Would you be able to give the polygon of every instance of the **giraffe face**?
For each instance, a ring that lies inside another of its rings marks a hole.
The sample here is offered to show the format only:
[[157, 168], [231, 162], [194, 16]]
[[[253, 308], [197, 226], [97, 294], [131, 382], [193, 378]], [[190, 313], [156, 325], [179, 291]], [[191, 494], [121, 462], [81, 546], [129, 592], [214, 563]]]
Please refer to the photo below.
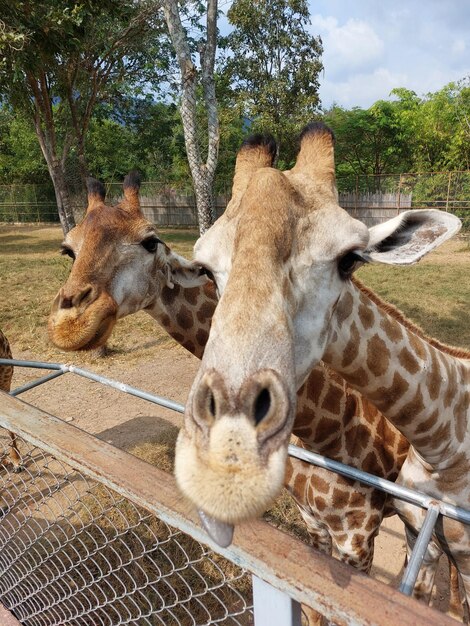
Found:
[[87, 212], [82, 222], [67, 234], [61, 250], [74, 260], [69, 277], [58, 293], [53, 303], [48, 325], [49, 335], [54, 345], [65, 350], [87, 350], [103, 346], [110, 335], [118, 319], [150, 306], [159, 298], [164, 287], [173, 288], [175, 282], [197, 284], [206, 279], [198, 276], [199, 270], [171, 252], [157, 236], [154, 225], [144, 218], [140, 210], [138, 195], [138, 182], [129, 177], [124, 186], [125, 200], [117, 206], [104, 205], [104, 188], [96, 181], [92, 181]]
[[350, 287], [350, 278], [356, 267], [370, 258], [384, 255], [385, 262], [396, 262], [393, 256], [396, 247], [402, 247], [402, 263], [415, 261], [433, 236], [422, 214], [416, 213], [413, 219], [401, 216], [390, 225], [369, 229], [338, 206], [334, 175], [333, 144], [331, 132], [323, 126], [314, 126], [305, 133], [295, 168], [284, 173], [270, 167], [269, 152], [263, 142], [243, 147], [237, 158], [232, 197], [226, 212], [195, 246], [195, 260], [213, 273], [220, 295], [200, 369], [193, 384], [186, 407], [184, 426], [179, 435], [176, 453], [176, 478], [183, 492], [206, 516], [231, 524], [256, 515], [267, 507], [282, 485], [286, 454], [295, 411], [295, 393], [328, 347], [336, 306]]

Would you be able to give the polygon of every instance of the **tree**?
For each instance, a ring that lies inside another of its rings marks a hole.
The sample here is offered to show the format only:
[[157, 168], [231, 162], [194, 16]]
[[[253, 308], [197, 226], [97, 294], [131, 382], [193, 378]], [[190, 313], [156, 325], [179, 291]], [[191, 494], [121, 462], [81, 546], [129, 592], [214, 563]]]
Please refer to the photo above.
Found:
[[470, 82], [468, 77], [458, 82], [450, 83], [437, 92], [428, 94], [421, 99], [413, 92], [404, 88], [395, 89], [391, 92], [399, 99], [402, 122], [410, 131], [410, 142], [412, 150], [412, 169], [416, 171], [433, 171], [455, 169], [470, 169]]
[[373, 190], [380, 189], [383, 175], [402, 172], [408, 170], [411, 160], [411, 148], [409, 138], [411, 130], [403, 124], [399, 103], [380, 100], [366, 110], [356, 107], [351, 110], [346, 110], [338, 106], [334, 106], [324, 114], [324, 121], [334, 130], [336, 138], [335, 156], [339, 180], [345, 177], [347, 186], [351, 184], [350, 176], [363, 175], [366, 182], [372, 180], [372, 184], [367, 186]]
[[238, 102], [243, 104], [246, 116], [251, 119], [253, 129], [273, 132], [282, 145], [281, 154], [287, 163], [293, 159], [295, 146], [291, 145], [291, 138], [307, 123], [319, 113], [318, 76], [322, 68], [321, 55], [323, 50], [320, 37], [315, 37], [309, 34], [307, 27], [310, 21], [307, 0], [235, 0], [228, 12], [228, 19], [234, 29], [225, 40], [226, 58], [224, 69], [233, 85]]
[[14, 183], [25, 183], [42, 184], [49, 174], [41, 152], [34, 129], [29, 121], [17, 113], [15, 114], [8, 106], [2, 106], [0, 110], [0, 184], [7, 185]]
[[[88, 0], [82, 3], [75, 0], [45, 0], [34, 2], [2, 1], [2, 15], [8, 37], [0, 39], [0, 94], [3, 100], [32, 120], [54, 186], [59, 214], [64, 232], [68, 231], [75, 223], [65, 173], [67, 161], [72, 150], [76, 151], [82, 181], [86, 175], [85, 137], [96, 102], [124, 84], [143, 84], [156, 74], [160, 64], [154, 59], [163, 59], [163, 65], [167, 66], [168, 53], [161, 51], [162, 30], [152, 0], [139, 2], [114, 0]], [[12, 45], [12, 36], [21, 38], [21, 45]]]
[[[208, 0], [206, 8], [206, 22], [205, 35], [197, 42], [201, 68], [199, 72], [193, 59], [195, 55], [191, 48], [191, 42], [187, 32], [183, 25], [178, 4], [172, 0], [164, 0], [163, 7], [169, 32], [176, 54], [180, 70], [181, 84], [181, 103], [180, 108], [187, 156], [194, 186], [200, 234], [204, 233], [212, 224], [214, 217], [213, 183], [218, 159], [219, 126], [215, 88], [214, 70], [217, 41], [217, 0]], [[205, 109], [207, 134], [203, 139], [198, 131], [198, 104], [203, 105]], [[198, 88], [199, 84], [202, 88], [202, 95]]]

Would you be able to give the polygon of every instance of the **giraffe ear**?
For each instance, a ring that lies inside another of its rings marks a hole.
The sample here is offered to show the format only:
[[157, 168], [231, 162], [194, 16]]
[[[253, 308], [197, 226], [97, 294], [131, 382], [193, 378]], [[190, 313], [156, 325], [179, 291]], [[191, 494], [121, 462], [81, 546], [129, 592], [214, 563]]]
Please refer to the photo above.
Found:
[[277, 144], [273, 136], [269, 134], [257, 134], [250, 136], [244, 140], [240, 149], [237, 154], [234, 175], [232, 190], [232, 195], [224, 214], [231, 218], [237, 212], [241, 197], [245, 191], [254, 172], [261, 168], [273, 166], [277, 151]]
[[386, 264], [401, 265], [413, 264], [457, 233], [462, 225], [460, 219], [452, 214], [433, 209], [419, 209], [404, 212], [392, 219], [369, 229], [370, 237], [366, 253], [372, 260]]
[[135, 171], [131, 171], [125, 178], [123, 184], [124, 198], [119, 206], [123, 209], [131, 213], [141, 213], [139, 194], [141, 183], [141, 176], [139, 172]]
[[186, 288], [198, 287], [208, 282], [209, 280], [207, 273], [204, 273], [200, 265], [186, 260], [185, 258], [173, 253], [165, 265], [164, 272], [166, 276], [166, 280], [168, 288], [173, 288], [176, 283]]
[[98, 180], [92, 177], [88, 177], [86, 180], [87, 194], [88, 201], [87, 212], [103, 204], [105, 200], [106, 191], [104, 185]]

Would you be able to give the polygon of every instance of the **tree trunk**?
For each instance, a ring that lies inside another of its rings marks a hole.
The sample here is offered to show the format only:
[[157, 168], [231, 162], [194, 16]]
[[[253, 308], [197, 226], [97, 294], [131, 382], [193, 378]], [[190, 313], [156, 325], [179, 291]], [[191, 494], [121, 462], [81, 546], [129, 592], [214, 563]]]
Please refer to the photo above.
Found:
[[75, 225], [75, 220], [66, 183], [64, 173], [60, 165], [58, 165], [49, 169], [50, 174], [54, 187], [59, 217], [64, 235], [66, 235]]
[[197, 100], [196, 89], [198, 78], [198, 72], [192, 60], [188, 40], [178, 12], [178, 4], [172, 0], [165, 0], [163, 5], [168, 28], [180, 67], [182, 95], [181, 110], [187, 157], [193, 180], [200, 234], [202, 234], [210, 227], [214, 220], [213, 184], [218, 158], [219, 128], [215, 90], [214, 69], [217, 31], [216, 27], [217, 7], [217, 0], [207, 0], [207, 38], [200, 48], [202, 72], [202, 81], [207, 118], [208, 145], [206, 163], [203, 162], [197, 134]]
[[215, 206], [212, 186], [213, 188], [213, 179], [200, 171], [193, 175], [193, 179], [196, 201], [199, 229], [201, 236], [213, 224], [215, 217]]

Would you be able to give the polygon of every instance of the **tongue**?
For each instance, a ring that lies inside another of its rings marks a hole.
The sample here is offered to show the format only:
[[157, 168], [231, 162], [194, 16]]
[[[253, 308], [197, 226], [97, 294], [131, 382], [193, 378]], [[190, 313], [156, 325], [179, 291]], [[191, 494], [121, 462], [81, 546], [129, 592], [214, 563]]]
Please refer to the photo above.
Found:
[[204, 528], [213, 541], [217, 543], [221, 547], [226, 548], [231, 544], [233, 536], [234, 529], [233, 525], [218, 520], [208, 515], [203, 511], [199, 509], [198, 512], [201, 522]]

